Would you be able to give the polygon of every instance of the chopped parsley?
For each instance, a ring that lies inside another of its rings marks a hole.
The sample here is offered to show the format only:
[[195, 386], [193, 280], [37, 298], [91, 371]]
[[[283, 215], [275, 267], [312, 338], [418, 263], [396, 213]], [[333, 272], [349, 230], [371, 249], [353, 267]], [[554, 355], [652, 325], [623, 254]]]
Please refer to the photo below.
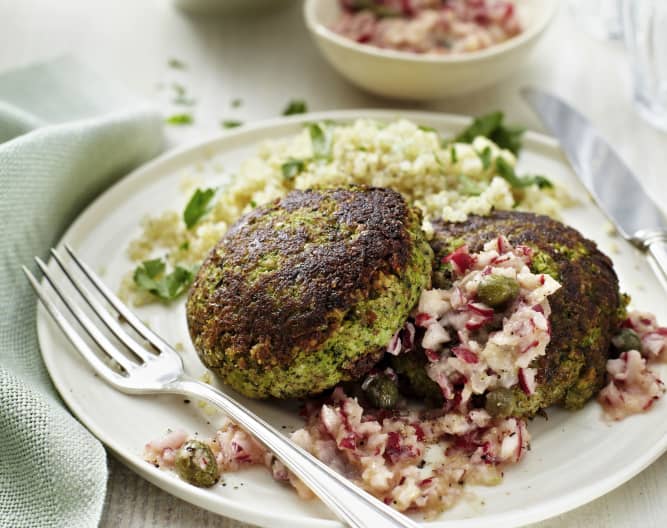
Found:
[[457, 152], [455, 146], [451, 145], [449, 150], [450, 154], [450, 159], [452, 164], [454, 164], [458, 163], [458, 159]]
[[179, 250], [183, 251], [187, 251], [189, 248], [189, 241], [186, 240], [178, 246]]
[[193, 124], [194, 120], [191, 114], [187, 113], [181, 113], [177, 114], [174, 114], [166, 118], [166, 123], [173, 125], [183, 126], [184, 125], [188, 125]]
[[464, 174], [460, 174], [458, 178], [460, 183], [460, 190], [463, 194], [471, 196], [479, 196], [485, 189], [476, 182]]
[[189, 230], [205, 215], [210, 211], [209, 205], [217, 190], [213, 188], [208, 188], [206, 189], [196, 189], [186, 206], [183, 213], [183, 220]]
[[157, 259], [147, 260], [142, 263], [135, 271], [135, 283], [137, 280], [137, 275], [139, 272], [140, 279], [144, 281], [144, 278], [154, 279], [163, 273], [166, 269], [166, 265], [162, 259], [158, 258]]
[[290, 159], [281, 165], [282, 174], [285, 179], [290, 180], [294, 179], [298, 174], [304, 170], [305, 164], [303, 160], [295, 159]]
[[244, 101], [240, 98], [235, 98], [230, 102], [230, 106], [233, 108], [238, 108], [242, 106], [243, 102]]
[[291, 100], [285, 108], [282, 113], [283, 116], [287, 116], [291, 115], [302, 114], [308, 112], [307, 103], [303, 100]]
[[187, 95], [187, 89], [182, 84], [173, 82], [171, 86], [173, 90], [175, 95], [173, 101], [172, 99], [173, 104], [187, 106], [192, 106], [196, 103], [195, 99]]
[[194, 98], [188, 97], [184, 95], [177, 95], [172, 101], [172, 103], [176, 105], [187, 106], [193, 106], [196, 104], [196, 100]]
[[500, 148], [510, 150], [513, 154], [518, 155], [522, 147], [522, 143], [521, 139], [524, 132], [525, 132], [525, 128], [518, 126], [501, 126], [494, 131], [490, 137]]
[[523, 127], [505, 125], [503, 122], [505, 115], [501, 112], [497, 111], [475, 118], [472, 124], [457, 135], [452, 142], [471, 143], [477, 136], [483, 136], [488, 138], [498, 145], [500, 148], [507, 149], [517, 155], [522, 147], [521, 138], [525, 130]]
[[243, 122], [238, 120], [224, 120], [221, 122], [221, 126], [226, 129], [229, 129], [239, 127], [243, 125]]
[[186, 291], [194, 279], [194, 275], [192, 271], [177, 265], [171, 273], [165, 274], [166, 268], [166, 264], [162, 259], [158, 258], [145, 261], [135, 269], [133, 276], [134, 283], [140, 288], [149, 292], [161, 299], [169, 301], [176, 298]]
[[518, 176], [513, 168], [506, 160], [499, 156], [496, 160], [496, 169], [499, 175], [505, 179], [509, 183], [512, 188], [524, 188], [533, 185], [537, 185], [539, 189], [553, 188], [553, 183], [545, 177], [540, 175], [534, 175]]
[[477, 152], [477, 154], [480, 159], [482, 163], [483, 169], [486, 170], [490, 168], [492, 161], [492, 154], [490, 146], [486, 146], [481, 152]]
[[429, 126], [423, 125], [418, 125], [418, 129], [425, 132], [432, 132], [437, 133], [437, 130], [434, 128]]
[[187, 65], [182, 61], [176, 58], [170, 58], [167, 63], [170, 68], [182, 70], [187, 69]]
[[324, 123], [310, 123], [308, 127], [310, 135], [314, 159], [331, 159], [332, 139], [330, 131], [327, 128]]

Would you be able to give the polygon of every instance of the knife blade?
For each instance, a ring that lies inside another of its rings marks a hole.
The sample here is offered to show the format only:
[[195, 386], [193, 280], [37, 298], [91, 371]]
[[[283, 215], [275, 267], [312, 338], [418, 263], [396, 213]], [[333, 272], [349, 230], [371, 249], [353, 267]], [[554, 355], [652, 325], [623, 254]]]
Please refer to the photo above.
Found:
[[544, 125], [558, 140], [563, 151], [570, 162], [575, 172], [606, 215], [615, 225], [621, 235], [641, 249], [646, 250], [651, 254], [659, 268], [663, 285], [667, 284], [667, 221], [662, 211], [648, 195], [634, 173], [582, 114], [562, 99], [533, 87], [526, 87], [521, 90], [522, 96], [541, 119]]

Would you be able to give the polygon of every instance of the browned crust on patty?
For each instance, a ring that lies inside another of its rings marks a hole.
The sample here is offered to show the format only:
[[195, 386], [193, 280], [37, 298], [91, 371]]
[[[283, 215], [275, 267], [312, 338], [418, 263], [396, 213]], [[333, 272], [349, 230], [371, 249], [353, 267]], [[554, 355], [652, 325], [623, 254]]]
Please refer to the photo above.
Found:
[[[358, 302], [382, 288], [383, 276], [400, 275], [407, 265], [413, 248], [409, 228], [420, 221], [397, 192], [381, 188], [356, 187], [345, 189], [294, 191], [282, 199], [248, 214], [232, 227], [203, 264], [188, 299], [188, 322], [191, 335], [196, 336], [203, 349], [225, 350], [226, 355], [235, 357], [238, 367], [290, 364], [293, 350], [315, 349], [340, 327], [342, 316]], [[264, 270], [253, 281], [253, 270]], [[208, 358], [207, 366], [214, 366], [214, 358]]]

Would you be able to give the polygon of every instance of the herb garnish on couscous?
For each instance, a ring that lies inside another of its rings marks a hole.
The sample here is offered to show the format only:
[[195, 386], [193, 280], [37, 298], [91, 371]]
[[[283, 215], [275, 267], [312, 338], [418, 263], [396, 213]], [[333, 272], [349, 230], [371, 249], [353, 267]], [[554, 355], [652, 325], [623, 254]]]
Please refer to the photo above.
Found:
[[[256, 156], [242, 163], [235, 177], [204, 207], [210, 211], [189, 226], [177, 212], [166, 212], [144, 220], [142, 235], [131, 243], [127, 254], [138, 263], [158, 256], [166, 258], [172, 266], [192, 267], [197, 265], [237, 219], [254, 208], [284, 196], [293, 189], [361, 184], [393, 188], [424, 213], [423, 229], [429, 237], [432, 232], [430, 219], [439, 218], [452, 221], [464, 221], [469, 214], [487, 214], [495, 209], [503, 210], [522, 209], [558, 217], [560, 208], [570, 200], [565, 191], [542, 176], [519, 177], [515, 172], [516, 154], [520, 147], [521, 128], [504, 125], [502, 113], [497, 112], [476, 119], [473, 124], [451, 139], [443, 139], [434, 129], [403, 119], [385, 123], [370, 119], [359, 119], [349, 123], [320, 122], [306, 124], [301, 132], [290, 138], [268, 141], [261, 145]], [[129, 274], [123, 282], [121, 293], [125, 299], [140, 305], [157, 299], [139, 286]], [[480, 133], [496, 138], [498, 144]]]

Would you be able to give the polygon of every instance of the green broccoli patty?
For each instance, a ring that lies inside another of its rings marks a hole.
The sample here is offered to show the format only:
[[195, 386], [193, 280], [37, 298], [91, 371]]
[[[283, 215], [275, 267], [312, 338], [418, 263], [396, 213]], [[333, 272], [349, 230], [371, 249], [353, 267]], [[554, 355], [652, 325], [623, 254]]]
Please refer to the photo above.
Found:
[[408, 316], [424, 288], [430, 285], [433, 253], [421, 229], [421, 214], [408, 206], [399, 193], [388, 189], [358, 186], [338, 189], [294, 191], [272, 204], [258, 208], [240, 219], [214, 248], [202, 265], [189, 294], [186, 307], [190, 335], [201, 360], [228, 384], [243, 394], [255, 398], [290, 398], [317, 394], [343, 381], [360, 378], [381, 358], [388, 342]]
[[[431, 243], [436, 256], [433, 278], [433, 288], [449, 288], [452, 278], [450, 273], [441, 267], [441, 259], [463, 243], [467, 244], [471, 252], [482, 251], [484, 243], [500, 235], [505, 235], [512, 245], [526, 245], [535, 250], [530, 268], [535, 273], [546, 273], [561, 283], [562, 288], [549, 297], [551, 309], [551, 339], [544, 356], [537, 359], [535, 366], [538, 370], [536, 392], [529, 396], [517, 387], [510, 390], [502, 389], [490, 393], [486, 399], [486, 410], [497, 416], [532, 416], [541, 409], [557, 403], [572, 410], [582, 407], [603, 385], [611, 338], [620, 323], [619, 316], [623, 302], [618, 287], [618, 281], [610, 259], [599, 251], [595, 243], [585, 238], [576, 230], [546, 216], [514, 211], [496, 211], [487, 216], [470, 216], [465, 222], [455, 223], [440, 221], [434, 222], [435, 235]], [[423, 369], [426, 361], [421, 352], [394, 362], [398, 373], [407, 377], [414, 376], [413, 369]], [[421, 386], [411, 388], [422, 396], [433, 396], [437, 384], [424, 382], [421, 377]]]

